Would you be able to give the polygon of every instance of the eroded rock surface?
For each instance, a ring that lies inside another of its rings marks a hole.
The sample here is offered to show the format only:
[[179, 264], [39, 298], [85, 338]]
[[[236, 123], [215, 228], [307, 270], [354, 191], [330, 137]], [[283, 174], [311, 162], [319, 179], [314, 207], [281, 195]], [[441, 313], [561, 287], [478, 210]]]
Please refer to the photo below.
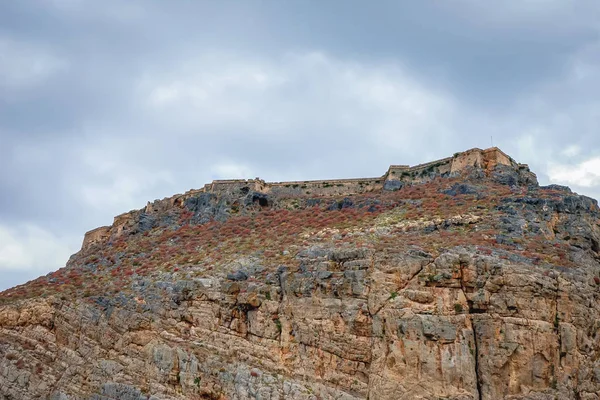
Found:
[[247, 191], [190, 199], [154, 212], [151, 225], [108, 243], [94, 243], [73, 257], [64, 270], [3, 293], [0, 309], [0, 398], [19, 399], [345, 399], [600, 399], [600, 231], [598, 203], [561, 187], [540, 188], [520, 170], [507, 171], [505, 165], [493, 165], [447, 176], [359, 195], [290, 198], [266, 194], [257, 197]]

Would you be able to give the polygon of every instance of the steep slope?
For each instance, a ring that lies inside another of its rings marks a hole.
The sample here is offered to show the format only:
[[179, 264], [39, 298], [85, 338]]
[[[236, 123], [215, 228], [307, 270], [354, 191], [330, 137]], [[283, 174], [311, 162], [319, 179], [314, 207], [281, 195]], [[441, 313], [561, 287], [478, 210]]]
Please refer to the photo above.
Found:
[[71, 257], [65, 268], [0, 294], [0, 398], [17, 399], [393, 399], [600, 399], [600, 211], [596, 201], [559, 186], [540, 187], [530, 170], [495, 148], [486, 150], [475, 149], [417, 167], [392, 166], [382, 178], [311, 182], [217, 181], [198, 190], [150, 203], [145, 208], [117, 216], [113, 224], [87, 233], [81, 251]]

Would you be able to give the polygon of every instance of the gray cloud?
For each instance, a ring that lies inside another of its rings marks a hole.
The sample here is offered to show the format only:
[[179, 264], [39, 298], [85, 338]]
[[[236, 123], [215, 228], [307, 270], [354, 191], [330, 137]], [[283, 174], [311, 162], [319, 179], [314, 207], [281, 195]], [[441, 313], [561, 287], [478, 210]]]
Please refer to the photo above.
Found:
[[199, 187], [214, 178], [255, 177], [278, 180], [381, 175], [390, 163], [419, 163], [473, 147], [488, 147], [492, 135], [495, 143], [521, 162], [528, 162], [543, 182], [568, 183], [581, 193], [600, 197], [600, 179], [594, 169], [600, 154], [598, 91], [600, 83], [598, 21], [600, 6], [594, 0], [575, 3], [530, 0], [494, 5], [468, 0], [449, 3], [381, 2], [373, 8], [356, 1], [316, 3], [299, 1], [197, 2], [94, 2], [84, 0], [4, 2], [0, 7], [0, 192], [0, 274], [0, 290], [59, 267], [79, 245], [85, 230], [110, 223], [114, 215], [142, 206], [148, 201]]

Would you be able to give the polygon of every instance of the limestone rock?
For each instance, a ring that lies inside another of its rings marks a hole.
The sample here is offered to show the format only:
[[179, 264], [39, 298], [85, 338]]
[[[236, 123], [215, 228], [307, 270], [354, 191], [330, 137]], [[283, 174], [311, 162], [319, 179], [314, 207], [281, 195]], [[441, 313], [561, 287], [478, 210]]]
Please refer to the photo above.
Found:
[[415, 167], [392, 166], [384, 178], [323, 182], [216, 181], [201, 190], [148, 204], [144, 209], [117, 216], [113, 225], [88, 233], [82, 250], [61, 270], [0, 294], [0, 399], [173, 399], [334, 399], [343, 400], [374, 399], [600, 399], [600, 212], [595, 201], [558, 186], [539, 187], [532, 172], [496, 149], [474, 150]]

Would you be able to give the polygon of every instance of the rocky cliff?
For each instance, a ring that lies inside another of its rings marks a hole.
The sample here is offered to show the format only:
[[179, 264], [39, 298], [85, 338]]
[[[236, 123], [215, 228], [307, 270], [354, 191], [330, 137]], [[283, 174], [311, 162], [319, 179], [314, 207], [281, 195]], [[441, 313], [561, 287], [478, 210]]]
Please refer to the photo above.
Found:
[[475, 149], [417, 167], [394, 166], [380, 179], [308, 182], [220, 181], [116, 217], [113, 224], [87, 233], [82, 249], [60, 270], [0, 294], [0, 399], [15, 399], [345, 399], [600, 399], [600, 212], [597, 202], [559, 186], [539, 187], [533, 173], [497, 149]]

